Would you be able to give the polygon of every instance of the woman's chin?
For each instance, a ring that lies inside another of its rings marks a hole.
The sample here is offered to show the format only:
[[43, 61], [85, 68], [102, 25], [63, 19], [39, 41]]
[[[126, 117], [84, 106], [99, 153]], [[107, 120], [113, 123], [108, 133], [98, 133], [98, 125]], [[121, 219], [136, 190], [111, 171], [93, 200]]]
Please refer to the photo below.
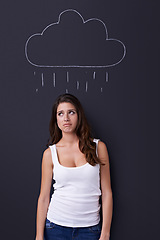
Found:
[[65, 133], [75, 133], [75, 130], [73, 129], [66, 129], [62, 131]]

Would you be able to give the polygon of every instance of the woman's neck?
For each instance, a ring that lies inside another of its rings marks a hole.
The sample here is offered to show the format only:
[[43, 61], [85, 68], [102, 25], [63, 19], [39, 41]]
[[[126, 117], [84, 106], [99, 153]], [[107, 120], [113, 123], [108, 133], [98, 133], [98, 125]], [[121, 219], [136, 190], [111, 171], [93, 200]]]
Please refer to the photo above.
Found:
[[67, 145], [71, 145], [79, 143], [79, 140], [76, 134], [77, 133], [63, 133], [62, 137], [60, 141], [61, 143]]

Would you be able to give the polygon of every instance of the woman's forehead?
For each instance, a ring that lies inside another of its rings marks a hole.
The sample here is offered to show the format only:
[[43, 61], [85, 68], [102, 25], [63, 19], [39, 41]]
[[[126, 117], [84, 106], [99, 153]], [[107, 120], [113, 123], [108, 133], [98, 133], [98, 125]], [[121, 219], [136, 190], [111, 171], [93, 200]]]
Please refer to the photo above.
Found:
[[74, 109], [76, 110], [75, 106], [71, 103], [67, 102], [63, 102], [59, 104], [57, 108], [57, 111], [65, 110]]

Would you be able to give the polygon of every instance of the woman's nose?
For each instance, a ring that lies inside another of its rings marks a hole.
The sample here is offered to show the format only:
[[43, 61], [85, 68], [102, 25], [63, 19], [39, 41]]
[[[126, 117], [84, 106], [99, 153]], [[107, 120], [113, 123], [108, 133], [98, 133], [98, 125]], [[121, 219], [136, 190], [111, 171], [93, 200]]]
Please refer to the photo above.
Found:
[[65, 114], [64, 115], [64, 120], [67, 121], [69, 120], [69, 117], [67, 113]]

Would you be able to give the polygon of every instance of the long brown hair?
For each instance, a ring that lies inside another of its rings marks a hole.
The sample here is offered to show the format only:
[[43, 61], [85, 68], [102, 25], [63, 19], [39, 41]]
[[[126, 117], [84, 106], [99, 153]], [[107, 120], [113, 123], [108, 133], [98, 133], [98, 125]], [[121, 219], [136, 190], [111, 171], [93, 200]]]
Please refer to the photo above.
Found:
[[47, 147], [52, 144], [57, 144], [55, 143], [59, 142], [62, 137], [62, 132], [59, 128], [57, 124], [57, 109], [59, 104], [64, 102], [68, 102], [72, 104], [76, 109], [78, 117], [78, 122], [75, 130], [76, 134], [79, 139], [79, 148], [81, 152], [85, 155], [87, 162], [93, 166], [97, 164], [101, 164], [101, 160], [97, 157], [96, 152], [96, 144], [93, 140], [91, 129], [89, 125], [85, 116], [84, 111], [80, 102], [74, 95], [70, 94], [61, 94], [56, 100], [53, 106], [51, 118], [49, 126], [50, 135], [50, 139], [48, 141]]

